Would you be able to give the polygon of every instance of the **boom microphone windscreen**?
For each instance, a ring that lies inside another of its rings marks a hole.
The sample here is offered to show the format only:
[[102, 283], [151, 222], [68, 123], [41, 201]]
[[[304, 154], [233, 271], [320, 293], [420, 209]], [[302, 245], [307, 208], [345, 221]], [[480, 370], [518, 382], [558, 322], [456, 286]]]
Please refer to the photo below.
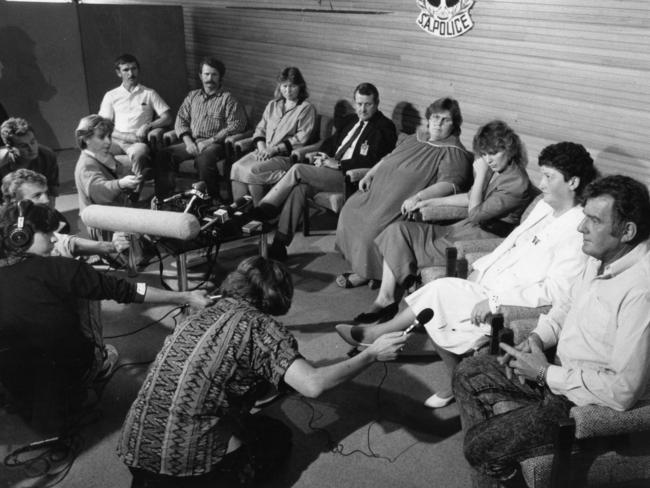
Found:
[[89, 227], [116, 232], [138, 233], [183, 240], [189, 240], [195, 238], [200, 230], [200, 223], [194, 215], [184, 213], [112, 206], [96, 205], [90, 205], [81, 212], [81, 220]]

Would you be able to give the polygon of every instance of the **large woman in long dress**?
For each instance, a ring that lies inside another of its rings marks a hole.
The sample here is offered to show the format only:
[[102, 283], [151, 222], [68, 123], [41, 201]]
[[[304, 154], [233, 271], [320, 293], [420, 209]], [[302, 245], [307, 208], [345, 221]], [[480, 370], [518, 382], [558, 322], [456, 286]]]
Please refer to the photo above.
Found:
[[339, 218], [336, 241], [337, 247], [351, 266], [352, 272], [337, 276], [337, 285], [346, 288], [362, 285], [371, 279], [380, 279], [382, 275], [382, 257], [373, 239], [389, 224], [404, 216], [410, 215], [419, 201], [465, 191], [470, 187], [472, 175], [472, 154], [464, 148], [459, 138], [462, 121], [462, 115], [457, 101], [450, 98], [437, 99], [427, 108], [428, 134], [417, 133], [408, 137], [369, 171], [360, 183], [360, 191], [354, 194], [345, 204]]
[[306, 83], [299, 69], [295, 67], [287, 67], [279, 74], [276, 90], [276, 96], [266, 107], [262, 118], [255, 129], [253, 139], [256, 149], [233, 164], [231, 172], [233, 198], [236, 200], [248, 194], [252, 196], [256, 206], [269, 188], [277, 183], [291, 166], [290, 155], [293, 149], [304, 145], [309, 141], [315, 125], [316, 109], [307, 101], [308, 95]]

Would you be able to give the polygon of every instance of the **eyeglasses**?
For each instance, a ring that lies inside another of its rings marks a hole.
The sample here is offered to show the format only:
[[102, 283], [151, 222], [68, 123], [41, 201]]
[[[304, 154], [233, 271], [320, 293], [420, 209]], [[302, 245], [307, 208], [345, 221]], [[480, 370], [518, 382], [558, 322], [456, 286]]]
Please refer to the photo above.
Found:
[[439, 114], [432, 114], [429, 119], [431, 122], [435, 122], [443, 124], [451, 123], [453, 120], [449, 117], [442, 116]]

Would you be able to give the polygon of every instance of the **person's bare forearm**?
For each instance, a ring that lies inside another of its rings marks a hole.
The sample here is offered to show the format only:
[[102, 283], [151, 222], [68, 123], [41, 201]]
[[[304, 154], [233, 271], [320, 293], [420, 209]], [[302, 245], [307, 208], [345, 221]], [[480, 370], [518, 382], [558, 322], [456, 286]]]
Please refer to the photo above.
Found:
[[170, 111], [166, 111], [159, 117], [151, 122], [149, 126], [149, 130], [168, 126], [172, 124], [172, 119]]
[[311, 398], [316, 398], [326, 391], [353, 378], [369, 366], [374, 362], [374, 357], [365, 350], [359, 354], [349, 359], [327, 366], [315, 368], [305, 360], [301, 359], [294, 361], [285, 374], [285, 382], [304, 396]]
[[113, 139], [115, 139], [128, 143], [132, 143], [137, 142], [138, 139], [135, 133], [122, 132], [115, 130], [111, 134]]
[[112, 242], [104, 241], [96, 241], [74, 236], [72, 243], [72, 249], [71, 251], [74, 256], [83, 256], [99, 254], [100, 255], [106, 255], [116, 251]]
[[487, 177], [486, 172], [478, 172], [476, 175], [475, 180], [471, 189], [469, 193], [468, 210], [470, 210], [479, 205], [484, 201], [484, 197], [483, 192], [485, 184]]
[[418, 194], [420, 200], [427, 200], [427, 199], [443, 197], [451, 194], [455, 192], [455, 187], [452, 183], [446, 182], [438, 182], [422, 190]]

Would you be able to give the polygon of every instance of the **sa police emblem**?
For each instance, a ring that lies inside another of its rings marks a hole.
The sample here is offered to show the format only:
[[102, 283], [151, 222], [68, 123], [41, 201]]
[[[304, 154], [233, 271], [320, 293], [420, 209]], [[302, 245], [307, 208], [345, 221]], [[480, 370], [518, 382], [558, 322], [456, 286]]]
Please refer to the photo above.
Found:
[[425, 31], [434, 36], [444, 38], [451, 38], [460, 36], [470, 30], [474, 25], [469, 12], [474, 3], [474, 0], [417, 0], [417, 4], [421, 10], [416, 23]]

